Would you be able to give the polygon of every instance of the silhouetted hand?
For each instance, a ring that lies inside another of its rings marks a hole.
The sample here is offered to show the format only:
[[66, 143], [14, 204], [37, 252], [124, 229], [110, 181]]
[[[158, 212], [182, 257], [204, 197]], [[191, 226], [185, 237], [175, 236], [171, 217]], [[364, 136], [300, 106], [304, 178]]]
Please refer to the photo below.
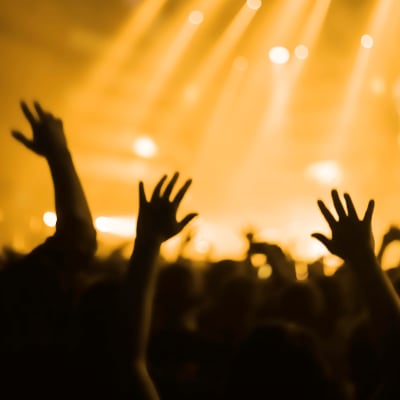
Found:
[[389, 230], [384, 234], [383, 238], [383, 242], [387, 245], [392, 242], [399, 240], [400, 240], [400, 228], [396, 226], [390, 226]]
[[318, 205], [332, 232], [331, 240], [321, 233], [313, 233], [312, 236], [324, 244], [329, 251], [345, 260], [351, 261], [358, 257], [366, 252], [369, 255], [374, 253], [374, 241], [371, 226], [371, 222], [374, 206], [374, 201], [370, 200], [363, 219], [359, 219], [351, 198], [349, 194], [345, 193], [344, 198], [346, 203], [347, 211], [345, 209], [336, 190], [332, 190], [331, 194], [334, 206], [338, 216], [337, 221], [322, 200], [318, 200]]
[[61, 120], [55, 117], [50, 113], [44, 110], [38, 102], [34, 102], [34, 108], [37, 115], [34, 115], [25, 102], [21, 102], [21, 108], [24, 115], [30, 124], [32, 129], [32, 139], [27, 138], [24, 134], [19, 131], [13, 130], [12, 134], [14, 138], [36, 154], [46, 157], [56, 154], [60, 151], [68, 149]]
[[197, 213], [191, 213], [184, 217], [181, 221], [177, 221], [177, 210], [184, 196], [193, 181], [187, 180], [174, 197], [170, 200], [171, 194], [180, 174], [176, 172], [164, 190], [162, 188], [168, 176], [164, 175], [156, 186], [149, 201], [146, 197], [143, 182], [139, 183], [139, 212], [137, 224], [137, 236], [156, 240], [160, 242], [165, 241], [179, 233], [193, 218], [197, 216]]

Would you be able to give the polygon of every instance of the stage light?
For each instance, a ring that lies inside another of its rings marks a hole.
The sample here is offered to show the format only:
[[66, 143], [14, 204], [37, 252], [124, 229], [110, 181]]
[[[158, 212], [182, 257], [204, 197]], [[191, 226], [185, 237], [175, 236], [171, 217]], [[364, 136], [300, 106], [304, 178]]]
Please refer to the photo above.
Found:
[[136, 219], [133, 217], [109, 217], [101, 216], [96, 218], [95, 222], [95, 226], [98, 231], [111, 234], [122, 237], [133, 237], [135, 233], [136, 229]]
[[56, 214], [53, 212], [48, 211], [43, 214], [43, 221], [46, 226], [50, 227], [54, 227], [56, 226], [57, 218]]
[[258, 10], [262, 5], [262, 1], [260, 0], [247, 0], [247, 7], [253, 10]]
[[155, 143], [150, 137], [146, 136], [143, 136], [136, 139], [133, 144], [133, 150], [135, 153], [137, 155], [144, 158], [150, 158], [154, 157], [157, 153], [157, 147]]
[[341, 170], [337, 162], [333, 161], [321, 161], [310, 164], [306, 170], [307, 177], [321, 184], [330, 185], [339, 183], [341, 179]]
[[365, 34], [361, 36], [361, 46], [367, 49], [369, 49], [373, 47], [374, 45], [374, 40], [371, 35]]
[[309, 54], [309, 50], [307, 46], [301, 44], [301, 45], [296, 46], [294, 53], [297, 58], [301, 60], [303, 60], [307, 59]]
[[269, 58], [272, 63], [277, 64], [284, 64], [288, 62], [290, 58], [290, 53], [288, 49], [282, 46], [278, 46], [271, 48], [269, 52]]
[[204, 18], [204, 16], [202, 12], [197, 10], [193, 10], [189, 15], [189, 22], [193, 24], [194, 25], [199, 25], [203, 22]]

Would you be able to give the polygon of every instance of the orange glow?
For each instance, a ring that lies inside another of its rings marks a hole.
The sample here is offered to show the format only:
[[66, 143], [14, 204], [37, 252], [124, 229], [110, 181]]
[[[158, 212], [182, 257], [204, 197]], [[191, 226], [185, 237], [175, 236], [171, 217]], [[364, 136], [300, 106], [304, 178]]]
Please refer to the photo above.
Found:
[[[29, 136], [30, 132], [18, 109], [18, 100], [36, 98], [63, 120], [71, 152], [86, 192], [99, 234], [104, 241], [133, 240], [135, 232], [135, 215], [138, 211], [137, 188], [140, 179], [149, 188], [162, 174], [177, 170], [194, 180], [182, 211], [198, 211], [202, 217], [187, 252], [198, 259], [241, 258], [247, 249], [242, 226], [256, 225], [261, 239], [281, 244], [303, 263], [328, 253], [310, 234], [316, 230], [328, 234], [315, 200], [328, 197], [331, 185], [349, 191], [361, 204], [372, 196], [376, 201], [374, 230], [377, 243], [387, 224], [400, 222], [395, 210], [400, 201], [396, 183], [400, 181], [400, 60], [398, 51], [400, 0], [374, 0], [367, 2], [320, 0], [316, 1], [194, 0], [181, 2], [154, 0], [79, 5], [75, 2], [43, 0], [32, 14], [19, 2], [9, 2], [2, 12], [7, 23], [0, 31], [0, 51], [8, 57], [2, 68], [3, 84], [0, 96], [2, 130], [19, 129]], [[54, 206], [51, 178], [46, 165], [5, 134], [0, 136], [3, 151], [0, 181], [2, 200], [0, 219], [3, 245], [13, 243], [26, 249], [38, 243], [56, 224], [56, 215], [50, 211]], [[165, 254], [175, 259], [180, 239], [165, 246]], [[300, 265], [298, 277], [306, 275]], [[329, 266], [326, 273], [331, 273], [336, 266]]]

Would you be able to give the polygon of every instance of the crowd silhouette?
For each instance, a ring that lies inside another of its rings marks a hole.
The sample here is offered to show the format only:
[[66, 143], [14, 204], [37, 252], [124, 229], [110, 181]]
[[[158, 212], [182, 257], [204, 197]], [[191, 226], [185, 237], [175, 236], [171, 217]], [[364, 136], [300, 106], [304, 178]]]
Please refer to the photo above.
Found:
[[[28, 149], [46, 160], [52, 178], [57, 219], [55, 233], [27, 255], [4, 252], [0, 267], [0, 396], [5, 399], [29, 397], [60, 399], [65, 398], [156, 399], [400, 399], [397, 367], [400, 345], [400, 268], [382, 271], [381, 260], [390, 243], [400, 240], [400, 229], [390, 226], [376, 254], [371, 224], [375, 203], [372, 199], [364, 212], [357, 210], [349, 194], [331, 190], [333, 208], [318, 199], [317, 205], [331, 232], [330, 238], [320, 233], [309, 233], [344, 262], [333, 276], [324, 276], [321, 259], [309, 265], [309, 278], [301, 281], [296, 278], [295, 261], [276, 243], [258, 242], [253, 232], [247, 233], [248, 249], [240, 261], [227, 259], [208, 263], [207, 269], [196, 269], [190, 259], [182, 257], [173, 263], [166, 263], [160, 255], [161, 244], [182, 231], [198, 214], [193, 212], [178, 220], [178, 209], [192, 182], [178, 183], [180, 175], [163, 176], [151, 191], [140, 181], [138, 188], [139, 204], [136, 234], [130, 259], [125, 261], [117, 250], [107, 260], [96, 257], [97, 242], [93, 219], [65, 137], [62, 122], [36, 102], [31, 106], [22, 101], [21, 108], [32, 129], [31, 138], [18, 131], [12, 131], [13, 137]], [[273, 272], [268, 279], [259, 279], [251, 260], [254, 254], [264, 254]]]

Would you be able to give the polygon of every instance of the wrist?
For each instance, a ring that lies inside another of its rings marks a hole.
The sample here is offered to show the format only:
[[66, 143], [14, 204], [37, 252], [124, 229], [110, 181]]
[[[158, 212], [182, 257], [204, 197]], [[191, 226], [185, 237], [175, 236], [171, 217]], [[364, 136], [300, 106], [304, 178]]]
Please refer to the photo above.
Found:
[[356, 269], [359, 267], [364, 270], [368, 267], [380, 267], [373, 249], [369, 247], [365, 248], [358, 247], [354, 249], [351, 255], [348, 256], [346, 261], [347, 261]]
[[155, 235], [147, 234], [140, 234], [138, 233], [135, 239], [135, 247], [139, 245], [140, 246], [149, 249], [154, 250], [159, 250], [163, 242], [160, 238]]
[[59, 163], [66, 160], [71, 161], [72, 161], [72, 156], [68, 148], [66, 147], [58, 147], [60, 148], [55, 148], [48, 152], [45, 156], [49, 164]]

